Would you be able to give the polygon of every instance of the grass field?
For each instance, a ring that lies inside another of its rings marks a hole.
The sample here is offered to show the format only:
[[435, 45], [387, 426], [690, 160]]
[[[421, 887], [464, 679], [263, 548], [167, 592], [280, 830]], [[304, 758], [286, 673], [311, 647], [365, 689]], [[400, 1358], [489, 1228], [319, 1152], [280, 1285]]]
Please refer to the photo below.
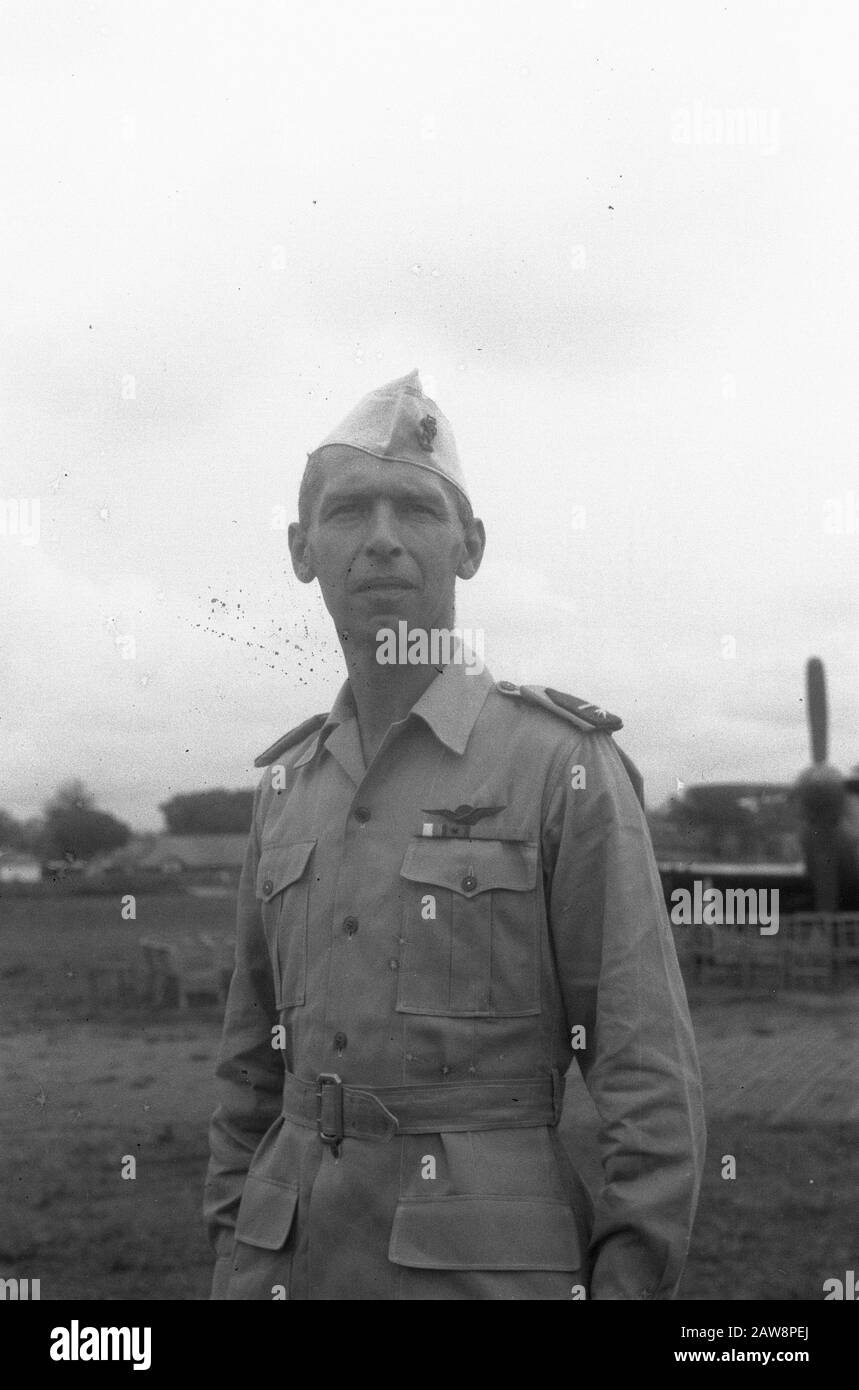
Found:
[[[155, 1014], [133, 996], [99, 1004], [91, 989], [90, 970], [125, 969], [143, 978], [140, 938], [203, 930], [224, 937], [232, 931], [232, 901], [178, 897], [138, 898], [138, 921], [122, 921], [118, 898], [0, 900], [0, 1066], [4, 1080], [0, 1107], [0, 1277], [40, 1278], [42, 1299], [202, 1299], [208, 1294], [211, 1260], [199, 1217], [208, 1125], [214, 1097], [213, 1068], [220, 1028], [217, 1006]], [[859, 1267], [859, 1203], [855, 1170], [859, 1129], [859, 1028], [856, 995], [744, 999], [724, 993], [691, 999], [705, 1080], [709, 1128], [709, 1153], [700, 1209], [681, 1295], [685, 1299], [822, 1299], [824, 1280]], [[564, 1136], [590, 1182], [596, 1182], [593, 1110], [580, 1082], [571, 1078], [563, 1126]], [[134, 1182], [120, 1176], [126, 1154], [137, 1159]], [[737, 1178], [722, 1179], [722, 1157], [736, 1158]]]

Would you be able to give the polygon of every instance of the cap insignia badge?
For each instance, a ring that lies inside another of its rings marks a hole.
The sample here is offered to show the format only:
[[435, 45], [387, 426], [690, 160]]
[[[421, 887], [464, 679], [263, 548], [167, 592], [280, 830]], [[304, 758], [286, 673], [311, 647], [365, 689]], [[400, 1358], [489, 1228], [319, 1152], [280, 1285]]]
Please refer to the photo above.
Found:
[[419, 445], [424, 451], [431, 452], [433, 448], [433, 442], [437, 433], [437, 420], [431, 415], [426, 415], [420, 421], [418, 427], [418, 441]]

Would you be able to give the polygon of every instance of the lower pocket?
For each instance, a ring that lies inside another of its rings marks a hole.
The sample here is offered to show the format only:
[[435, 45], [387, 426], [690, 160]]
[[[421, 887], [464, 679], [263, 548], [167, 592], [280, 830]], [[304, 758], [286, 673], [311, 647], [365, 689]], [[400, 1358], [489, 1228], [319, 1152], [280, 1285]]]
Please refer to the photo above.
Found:
[[389, 1245], [389, 1260], [403, 1269], [398, 1296], [404, 1299], [532, 1299], [567, 1300], [583, 1296], [582, 1250], [574, 1212], [563, 1202], [529, 1198], [468, 1195], [427, 1199], [401, 1200], [396, 1209]]
[[299, 1189], [249, 1175], [246, 1180], [237, 1218], [233, 1265], [226, 1293], [226, 1300], [276, 1300], [289, 1298], [291, 1269], [294, 1240], [292, 1233]]

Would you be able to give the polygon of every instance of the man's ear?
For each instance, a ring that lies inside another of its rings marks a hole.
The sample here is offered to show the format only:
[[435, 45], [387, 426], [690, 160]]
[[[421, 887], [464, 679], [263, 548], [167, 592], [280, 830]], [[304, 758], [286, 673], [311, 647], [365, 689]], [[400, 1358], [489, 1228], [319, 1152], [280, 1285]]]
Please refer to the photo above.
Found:
[[463, 545], [463, 555], [457, 568], [457, 577], [468, 580], [475, 575], [481, 564], [485, 548], [486, 540], [484, 525], [479, 518], [474, 518], [464, 532]]
[[312, 582], [315, 577], [315, 571], [309, 553], [306, 533], [299, 523], [291, 523], [288, 529], [288, 542], [293, 568], [296, 575], [300, 582], [307, 584]]

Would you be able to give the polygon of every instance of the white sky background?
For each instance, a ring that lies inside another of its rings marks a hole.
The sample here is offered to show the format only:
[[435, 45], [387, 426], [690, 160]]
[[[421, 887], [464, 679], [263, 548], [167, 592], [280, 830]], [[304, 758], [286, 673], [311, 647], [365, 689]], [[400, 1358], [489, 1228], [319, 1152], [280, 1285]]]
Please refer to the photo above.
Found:
[[[490, 536], [484, 569], [458, 592], [458, 623], [485, 628], [486, 660], [495, 677], [553, 685], [607, 705], [626, 720], [620, 741], [641, 766], [652, 805], [685, 781], [792, 777], [808, 760], [802, 667], [812, 653], [826, 661], [831, 713], [831, 759], [844, 770], [859, 759], [859, 477], [856, 412], [859, 305], [856, 64], [859, 12], [848, 3], [436, 3], [5, 3], [0, 20], [0, 144], [2, 151], [0, 499], [40, 499], [39, 543], [0, 533], [0, 807], [33, 815], [62, 778], [81, 775], [105, 807], [140, 829], [160, 826], [158, 803], [183, 790], [253, 785], [252, 757], [299, 720], [329, 707], [344, 672], [319, 594], [295, 582], [273, 508], [293, 505], [305, 455], [366, 391], [418, 365], [455, 429], [472, 495]], [[737, 110], [746, 116], [743, 144], [717, 128]]]

